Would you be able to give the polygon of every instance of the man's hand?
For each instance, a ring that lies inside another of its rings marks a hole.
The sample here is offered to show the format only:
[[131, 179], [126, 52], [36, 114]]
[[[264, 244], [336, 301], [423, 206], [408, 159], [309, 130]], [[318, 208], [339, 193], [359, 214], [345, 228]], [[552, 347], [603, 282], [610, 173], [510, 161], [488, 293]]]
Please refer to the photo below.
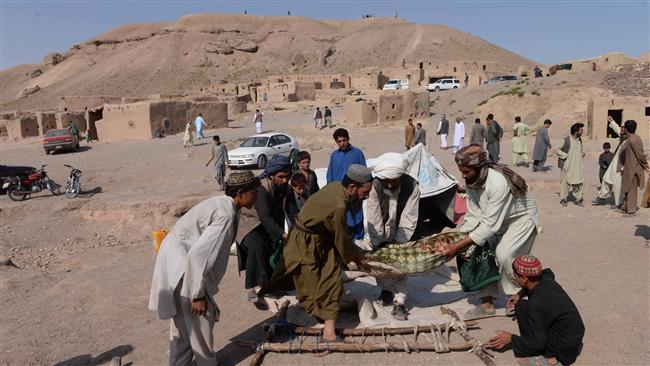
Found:
[[497, 335], [489, 340], [488, 344], [489, 348], [500, 349], [506, 346], [512, 342], [512, 334], [508, 332], [502, 331], [496, 331]]
[[458, 250], [457, 243], [447, 243], [439, 241], [435, 243], [433, 247], [435, 251], [440, 252], [443, 256], [450, 257], [454, 256]]
[[288, 239], [288, 235], [287, 233], [283, 233], [282, 237], [280, 238], [284, 241], [287, 241]]
[[197, 299], [193, 300], [191, 306], [191, 313], [197, 316], [201, 316], [205, 314], [207, 310], [207, 302], [205, 298], [200, 298], [202, 299]]
[[510, 296], [507, 300], [506, 309], [511, 309], [515, 307], [518, 303], [520, 299], [520, 298], [519, 294], [517, 294]]

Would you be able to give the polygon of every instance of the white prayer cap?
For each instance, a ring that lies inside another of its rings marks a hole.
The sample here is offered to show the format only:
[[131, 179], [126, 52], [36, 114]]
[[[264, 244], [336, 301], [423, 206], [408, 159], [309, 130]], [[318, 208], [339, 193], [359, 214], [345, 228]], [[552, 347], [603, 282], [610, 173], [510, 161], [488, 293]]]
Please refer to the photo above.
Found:
[[368, 162], [368, 167], [374, 172], [376, 177], [380, 179], [398, 179], [404, 174], [406, 174], [410, 163], [399, 153], [386, 153], [371, 161]]

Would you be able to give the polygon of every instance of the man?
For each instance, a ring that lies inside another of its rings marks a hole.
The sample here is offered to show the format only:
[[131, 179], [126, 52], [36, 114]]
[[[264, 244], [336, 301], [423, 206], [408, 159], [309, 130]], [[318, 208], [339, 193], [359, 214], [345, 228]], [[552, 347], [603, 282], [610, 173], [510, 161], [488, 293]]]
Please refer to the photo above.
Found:
[[622, 210], [625, 217], [630, 217], [635, 215], [638, 208], [638, 200], [637, 196], [639, 188], [643, 189], [645, 185], [645, 179], [644, 170], [650, 174], [650, 168], [644, 150], [642, 138], [635, 134], [637, 126], [636, 120], [627, 120], [624, 125], [627, 136], [627, 143], [619, 157], [619, 161], [623, 166], [621, 191], [624, 195], [624, 198]]
[[332, 128], [332, 113], [331, 109], [328, 108], [328, 106], [325, 106], [324, 115], [324, 126], [322, 127], [327, 127]]
[[467, 88], [468, 87], [469, 77], [468, 73], [466, 72], [465, 71], [464, 84], [465, 88]]
[[304, 175], [307, 180], [306, 187], [306, 196], [308, 197], [312, 194], [316, 193], [319, 189], [317, 177], [314, 171], [310, 169], [311, 158], [310, 154], [306, 151], [302, 151], [297, 154], [296, 160], [298, 163], [298, 171]]
[[521, 122], [521, 117], [516, 115], [515, 119], [515, 123], [513, 126], [512, 155], [512, 166], [514, 167], [518, 166], [519, 162], [522, 161], [526, 167], [529, 167], [528, 154], [527, 156], [528, 150], [526, 137], [532, 130], [529, 126]]
[[622, 207], [624, 194], [621, 191], [621, 180], [622, 182], [621, 166], [619, 157], [624, 149], [626, 142], [627, 135], [624, 126], [622, 127], [617, 124], [611, 116], [608, 116], [609, 127], [613, 132], [619, 136], [619, 142], [614, 152], [612, 162], [603, 176], [603, 182], [601, 185], [597, 198], [592, 203], [592, 205], [602, 205], [606, 204], [610, 194], [613, 195], [614, 203], [614, 207]]
[[464, 121], [463, 123], [460, 117], [456, 117], [456, 120], [454, 134], [452, 149], [453, 153], [455, 153], [461, 149], [462, 149], [464, 142], [465, 132]]
[[415, 145], [420, 144], [424, 145], [425, 149], [426, 147], [426, 130], [424, 130], [421, 123], [417, 123], [416, 127], [415, 138]]
[[[339, 148], [331, 154], [326, 176], [328, 184], [334, 181], [342, 181], [345, 176], [348, 169], [352, 164], [366, 165], [365, 157], [362, 151], [349, 143], [349, 135], [347, 130], [340, 128], [334, 131], [333, 137]], [[362, 240], [365, 234], [363, 220], [363, 211], [359, 201], [355, 201], [350, 206], [347, 216], [348, 226], [350, 234], [353, 240]]]
[[569, 296], [555, 280], [554, 274], [549, 268], [542, 270], [541, 262], [535, 257], [526, 255], [517, 257], [512, 264], [513, 271], [517, 285], [522, 288], [517, 295], [513, 296], [509, 302], [514, 307], [520, 334], [519, 336], [503, 331], [497, 331], [497, 335], [489, 340], [488, 346], [499, 350], [510, 344], [519, 365], [554, 365], [558, 362], [564, 365], [570, 365], [574, 363], [581, 351], [585, 328], [578, 310]]
[[503, 136], [503, 131], [501, 127], [496, 120], [495, 121], [492, 113], [488, 114], [486, 119], [487, 125], [487, 135], [486, 133], [487, 150], [489, 154], [489, 159], [491, 163], [498, 163], [500, 159], [500, 141]]
[[547, 156], [548, 151], [551, 147], [550, 138], [549, 140], [548, 130], [552, 124], [552, 122], [549, 118], [544, 121], [543, 127], [538, 130], [537, 133], [533, 153], [533, 164], [532, 171], [535, 172], [539, 171], [543, 171], [544, 166]]
[[262, 126], [264, 113], [262, 112], [258, 109], [257, 108], [253, 118], [253, 122], [255, 126], [256, 131], [257, 135], [262, 133]]
[[255, 209], [260, 223], [244, 237], [239, 248], [239, 270], [245, 270], [245, 287], [248, 301], [258, 308], [265, 309], [267, 305], [262, 298], [258, 297], [257, 292], [271, 277], [273, 273], [271, 258], [276, 252], [281, 253], [282, 247], [288, 236], [284, 229], [285, 218], [284, 203], [289, 191], [288, 182], [291, 172], [291, 164], [286, 156], [276, 155], [269, 161], [260, 177], [260, 185], [257, 190], [257, 196], [255, 204]]
[[287, 278], [291, 280], [298, 293], [299, 307], [297, 312], [304, 314], [301, 326], [313, 326], [317, 321], [324, 322], [322, 341], [327, 342], [342, 342], [335, 332], [335, 323], [340, 307], [340, 300], [343, 294], [343, 285], [341, 277], [342, 266], [351, 262], [360, 263], [358, 249], [352, 242], [347, 230], [346, 217], [347, 208], [355, 202], [366, 199], [372, 187], [372, 175], [369, 169], [361, 165], [351, 164], [342, 182], [332, 182], [308, 199], [298, 215], [284, 251], [285, 267], [278, 266], [274, 275], [274, 281], [262, 289], [261, 293], [267, 293], [273, 290], [273, 286]]
[[[527, 193], [527, 185], [523, 178], [504, 165], [489, 163], [486, 152], [476, 145], [471, 145], [457, 152], [455, 159], [459, 169], [466, 183], [467, 193], [467, 212], [460, 231], [470, 233], [467, 237], [451, 244], [438, 243], [436, 248], [446, 256], [453, 256], [459, 251], [473, 244], [482, 246], [489, 245], [495, 252], [496, 261], [501, 275], [501, 286], [506, 296], [514, 296], [517, 292], [518, 288], [513, 275], [511, 263], [519, 255], [525, 255], [530, 253], [537, 234], [537, 225], [539, 220], [536, 202]], [[498, 295], [497, 282], [477, 291], [476, 296], [482, 301], [481, 305], [467, 312], [466, 319], [472, 319], [495, 315], [493, 301]]]
[[472, 128], [471, 133], [470, 144], [472, 144], [479, 145], [483, 149], [484, 145], [486, 131], [485, 127], [481, 124], [480, 119], [481, 118], [477, 118], [476, 117], [474, 126]]
[[[366, 204], [366, 215], [370, 244], [375, 248], [387, 243], [406, 242], [411, 240], [417, 226], [420, 194], [418, 182], [407, 174], [409, 163], [399, 153], [386, 153], [374, 160], [371, 169], [375, 174], [373, 186]], [[382, 290], [380, 297], [383, 301], [385, 306], [393, 304], [392, 315], [396, 320], [407, 320], [407, 313], [405, 303], [408, 278], [377, 278], [377, 284]]]
[[197, 139], [200, 139], [205, 138], [203, 131], [203, 127], [206, 126], [207, 128], [207, 125], [203, 119], [201, 113], [199, 113], [194, 122], [195, 124], [196, 131], [197, 135]]
[[170, 365], [179, 366], [192, 364], [203, 365], [213, 365], [217, 363], [213, 346], [213, 323], [219, 319], [219, 309], [215, 302], [219, 289], [219, 284], [226, 270], [229, 257], [229, 251], [237, 232], [241, 207], [252, 208], [254, 204], [259, 180], [249, 171], [232, 173], [228, 178], [226, 184], [226, 195], [209, 198], [192, 208], [178, 220], [171, 231], [165, 238], [158, 254], [153, 276], [149, 302], [149, 309], [156, 312], [158, 319], [171, 319]]
[[79, 131], [75, 123], [71, 120], [69, 123], [67, 127], [71, 134], [79, 138]]
[[413, 124], [413, 119], [409, 118], [406, 125], [405, 126], [404, 130], [405, 138], [405, 146], [406, 150], [408, 150], [414, 146], [415, 136], [415, 127]]
[[322, 129], [322, 113], [319, 108], [317, 106], [314, 117], [315, 124], [315, 128], [320, 129]]
[[447, 137], [449, 130], [449, 122], [446, 118], [446, 114], [442, 114], [442, 117], [438, 125], [437, 133], [440, 137], [440, 145], [441, 149], [447, 149]]
[[221, 143], [220, 138], [217, 134], [213, 138], [214, 144], [212, 148], [212, 154], [210, 160], [206, 164], [206, 168], [214, 159], [214, 177], [217, 181], [221, 190], [225, 190], [224, 178], [226, 173], [226, 169], [229, 167], [228, 152], [227, 147]]
[[573, 193], [576, 205], [583, 207], [583, 196], [584, 168], [583, 159], [585, 155], [583, 151], [582, 138], [584, 124], [580, 123], [574, 123], [570, 128], [571, 135], [564, 138], [563, 146], [555, 151], [559, 157], [558, 166], [561, 170], [561, 183], [560, 202], [562, 206], [566, 207], [569, 191]]
[[542, 72], [540, 68], [536, 65], [534, 68], [534, 76], [535, 78], [540, 77], [542, 77]]

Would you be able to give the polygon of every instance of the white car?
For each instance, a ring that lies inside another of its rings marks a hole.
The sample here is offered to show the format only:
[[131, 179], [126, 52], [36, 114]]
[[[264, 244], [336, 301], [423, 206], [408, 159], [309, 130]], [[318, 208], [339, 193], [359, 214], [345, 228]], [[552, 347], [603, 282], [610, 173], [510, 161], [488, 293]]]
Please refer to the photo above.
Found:
[[462, 88], [463, 86], [459, 80], [457, 79], [440, 79], [433, 83], [428, 84], [426, 88], [429, 91], [433, 91], [448, 90]]
[[408, 80], [391, 79], [386, 82], [383, 86], [382, 90], [392, 90], [409, 89], [409, 85]]
[[239, 167], [255, 165], [258, 169], [263, 169], [271, 158], [275, 155], [283, 155], [289, 157], [294, 150], [299, 151], [298, 141], [288, 134], [280, 133], [265, 133], [248, 137], [245, 141], [241, 143], [239, 147], [228, 152], [229, 165], [235, 167]]

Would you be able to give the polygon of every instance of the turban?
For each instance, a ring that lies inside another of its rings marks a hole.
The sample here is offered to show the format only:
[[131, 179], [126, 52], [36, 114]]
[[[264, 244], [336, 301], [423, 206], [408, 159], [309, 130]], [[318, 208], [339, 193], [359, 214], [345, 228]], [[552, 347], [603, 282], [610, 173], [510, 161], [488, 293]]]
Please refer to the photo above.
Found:
[[370, 169], [362, 165], [356, 164], [351, 164], [347, 171], [346, 176], [353, 181], [359, 183], [364, 183], [370, 181], [372, 181], [373, 177]]
[[525, 196], [527, 192], [527, 184], [523, 178], [511, 169], [504, 165], [488, 162], [487, 153], [481, 146], [473, 144], [459, 150], [454, 157], [458, 166], [466, 166], [478, 170], [479, 174], [477, 179], [471, 184], [468, 184], [468, 187], [475, 190], [481, 189], [484, 185], [487, 179], [488, 169], [493, 169], [503, 174], [507, 181], [510, 190], [513, 195], [517, 197]]
[[268, 177], [282, 171], [291, 170], [292, 165], [288, 157], [280, 155], [274, 155], [272, 159], [268, 162], [263, 172], [259, 177], [261, 179]]
[[513, 269], [515, 273], [521, 276], [531, 277], [535, 277], [541, 275], [542, 271], [542, 267], [541, 263], [537, 257], [530, 255], [523, 255], [515, 258], [513, 262]]
[[455, 155], [455, 160], [457, 164], [474, 168], [478, 168], [482, 167], [487, 164], [487, 152], [477, 145], [470, 145], [458, 151]]
[[376, 177], [380, 179], [397, 179], [406, 174], [410, 163], [399, 153], [386, 153], [369, 163], [369, 168], [374, 172]]

